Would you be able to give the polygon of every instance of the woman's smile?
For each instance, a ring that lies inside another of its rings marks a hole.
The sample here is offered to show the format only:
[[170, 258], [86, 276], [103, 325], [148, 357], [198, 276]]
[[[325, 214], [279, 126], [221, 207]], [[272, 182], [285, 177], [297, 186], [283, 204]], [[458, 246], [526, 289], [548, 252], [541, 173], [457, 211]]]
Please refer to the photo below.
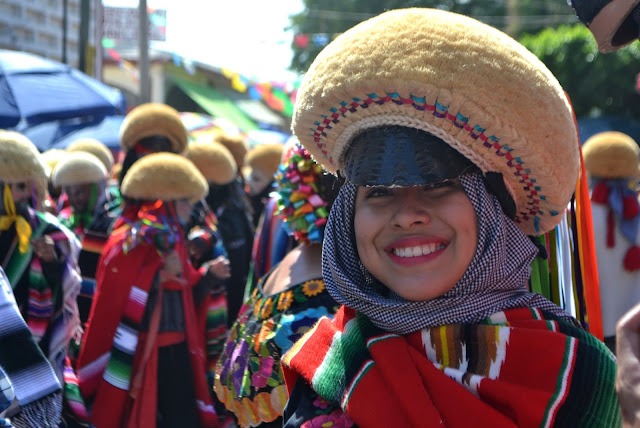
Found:
[[358, 253], [365, 268], [383, 284], [400, 296], [412, 301], [431, 300], [449, 291], [460, 279], [473, 259], [477, 244], [477, 224], [475, 211], [459, 182], [454, 180], [426, 186], [402, 187], [360, 187], [357, 194], [354, 224]]

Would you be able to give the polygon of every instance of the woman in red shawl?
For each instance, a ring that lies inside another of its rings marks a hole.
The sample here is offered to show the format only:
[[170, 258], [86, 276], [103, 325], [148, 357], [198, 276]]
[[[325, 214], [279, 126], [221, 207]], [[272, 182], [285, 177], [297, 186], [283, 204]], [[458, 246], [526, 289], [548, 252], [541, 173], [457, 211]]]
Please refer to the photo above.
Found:
[[507, 35], [467, 17], [435, 9], [393, 10], [355, 26], [328, 45], [311, 66], [298, 93], [292, 128], [303, 145], [326, 169], [347, 178], [329, 216], [323, 246], [323, 276], [328, 291], [342, 306], [332, 320], [322, 318], [282, 359], [290, 399], [284, 413], [285, 427], [345, 426], [376, 427], [401, 426], [494, 427], [587, 426], [611, 427], [620, 425], [620, 411], [614, 387], [616, 360], [600, 340], [581, 329], [576, 320], [539, 294], [529, 292], [530, 265], [539, 250], [529, 235], [541, 235], [557, 226], [575, 188], [580, 163], [577, 136], [570, 106], [556, 79], [537, 58]]
[[139, 207], [136, 218], [125, 222], [112, 233], [102, 255], [97, 272], [97, 289], [78, 361], [78, 379], [82, 395], [90, 402], [90, 421], [97, 427], [214, 427], [217, 421], [205, 375], [206, 365], [204, 349], [204, 317], [209, 287], [229, 275], [227, 259], [217, 259], [196, 270], [190, 264], [186, 247], [183, 225], [190, 217], [194, 202], [205, 196], [208, 190], [206, 181], [194, 165], [184, 157], [169, 153], [150, 154], [133, 164], [122, 183], [122, 192], [127, 201]]

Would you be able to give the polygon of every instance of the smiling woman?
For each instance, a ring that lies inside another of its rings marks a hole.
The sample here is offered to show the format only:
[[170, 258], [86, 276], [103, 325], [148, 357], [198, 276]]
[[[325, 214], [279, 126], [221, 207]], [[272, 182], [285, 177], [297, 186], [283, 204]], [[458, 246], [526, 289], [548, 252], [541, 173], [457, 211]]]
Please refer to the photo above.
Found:
[[559, 84], [542, 63], [510, 37], [473, 19], [442, 11], [418, 8], [391, 11], [360, 24], [343, 34], [320, 53], [306, 75], [297, 99], [292, 128], [303, 145], [326, 169], [347, 178], [329, 216], [323, 248], [323, 277], [330, 296], [343, 305], [332, 320], [323, 319], [282, 358], [290, 398], [284, 413], [285, 426], [336, 424], [365, 427], [412, 426], [618, 426], [621, 416], [614, 388], [615, 360], [602, 342], [581, 329], [576, 320], [541, 295], [527, 291], [531, 263], [538, 251], [531, 238], [557, 226], [573, 192], [578, 172], [579, 150], [571, 109]]

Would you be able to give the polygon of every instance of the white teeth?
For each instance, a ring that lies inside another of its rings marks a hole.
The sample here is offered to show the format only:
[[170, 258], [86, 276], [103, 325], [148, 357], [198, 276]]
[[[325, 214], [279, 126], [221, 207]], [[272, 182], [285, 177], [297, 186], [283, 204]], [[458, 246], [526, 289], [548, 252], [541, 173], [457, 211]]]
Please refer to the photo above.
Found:
[[392, 250], [395, 255], [401, 257], [415, 257], [430, 254], [447, 246], [443, 244], [430, 243], [422, 246], [409, 247], [405, 248], [395, 248]]

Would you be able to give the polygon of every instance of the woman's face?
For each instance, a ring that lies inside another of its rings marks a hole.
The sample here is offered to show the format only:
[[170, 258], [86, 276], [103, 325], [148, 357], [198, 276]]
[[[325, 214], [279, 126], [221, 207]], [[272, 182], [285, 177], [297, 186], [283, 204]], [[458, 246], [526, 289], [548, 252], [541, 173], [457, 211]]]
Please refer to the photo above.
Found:
[[254, 169], [251, 173], [247, 178], [246, 182], [249, 188], [249, 195], [254, 196], [259, 194], [268, 186], [273, 182], [273, 177], [270, 177]]
[[354, 222], [357, 248], [361, 260], [366, 269], [383, 284], [400, 296], [410, 301], [423, 301], [435, 298], [451, 290], [464, 274], [475, 254], [478, 238], [476, 214], [470, 201], [458, 180], [441, 183], [437, 187], [422, 186], [397, 188], [383, 187], [360, 187], [357, 191]]
[[91, 198], [91, 192], [93, 184], [88, 184], [84, 183], [86, 184], [81, 184], [65, 186], [65, 192], [66, 192], [71, 206], [76, 213], [82, 213], [92, 209], [95, 207], [89, 207], [89, 202]]
[[26, 182], [22, 182], [18, 183], [10, 183], [9, 185], [14, 200], [14, 204], [17, 206], [23, 205], [27, 205], [31, 196], [31, 187], [30, 183]]

